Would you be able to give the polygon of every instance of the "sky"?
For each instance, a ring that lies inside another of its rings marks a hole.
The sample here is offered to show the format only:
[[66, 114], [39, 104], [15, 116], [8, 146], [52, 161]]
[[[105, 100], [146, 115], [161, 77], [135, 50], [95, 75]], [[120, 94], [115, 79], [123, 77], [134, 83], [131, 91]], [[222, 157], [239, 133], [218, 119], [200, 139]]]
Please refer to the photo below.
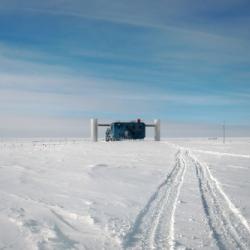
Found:
[[0, 137], [61, 136], [87, 137], [89, 133], [89, 118], [96, 117], [102, 121], [131, 120], [139, 117], [148, 122], [155, 118], [161, 118], [164, 136], [219, 136], [221, 132], [221, 125], [225, 120], [230, 136], [250, 136], [250, 0], [171, 0], [90, 0], [0, 0]]

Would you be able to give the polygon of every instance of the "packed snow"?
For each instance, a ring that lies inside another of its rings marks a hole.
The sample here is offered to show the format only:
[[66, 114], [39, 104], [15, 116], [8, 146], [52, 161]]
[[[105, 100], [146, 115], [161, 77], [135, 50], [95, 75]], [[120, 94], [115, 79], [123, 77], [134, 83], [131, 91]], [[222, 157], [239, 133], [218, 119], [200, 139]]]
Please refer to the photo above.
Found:
[[221, 140], [202, 139], [167, 139], [160, 142], [150, 141], [95, 142], [73, 139], [44, 139], [0, 140], [0, 249], [54, 249], [198, 249], [250, 249], [250, 139], [232, 139], [223, 144]]

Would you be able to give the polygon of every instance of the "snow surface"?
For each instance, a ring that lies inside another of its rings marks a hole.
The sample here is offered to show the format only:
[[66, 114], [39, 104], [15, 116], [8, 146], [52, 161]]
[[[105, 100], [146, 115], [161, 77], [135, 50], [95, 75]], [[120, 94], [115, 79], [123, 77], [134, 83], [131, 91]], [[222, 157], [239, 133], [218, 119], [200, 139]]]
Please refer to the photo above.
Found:
[[220, 141], [201, 139], [170, 139], [160, 142], [148, 141], [100, 142], [96, 143], [82, 140], [0, 140], [0, 249], [114, 249], [250, 249], [250, 138], [229, 140], [224, 146]]

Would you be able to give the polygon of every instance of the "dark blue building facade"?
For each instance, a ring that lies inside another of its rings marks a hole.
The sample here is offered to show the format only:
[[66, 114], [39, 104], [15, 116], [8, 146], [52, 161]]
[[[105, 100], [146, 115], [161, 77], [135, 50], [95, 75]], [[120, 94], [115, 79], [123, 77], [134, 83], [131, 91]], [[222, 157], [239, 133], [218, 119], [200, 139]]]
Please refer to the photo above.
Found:
[[146, 127], [145, 123], [144, 123], [139, 120], [136, 122], [137, 121], [127, 122], [117, 122], [111, 123], [110, 128], [107, 129], [106, 134], [106, 141], [116, 141], [128, 139], [135, 139], [133, 140], [140, 139], [144, 139], [146, 134]]

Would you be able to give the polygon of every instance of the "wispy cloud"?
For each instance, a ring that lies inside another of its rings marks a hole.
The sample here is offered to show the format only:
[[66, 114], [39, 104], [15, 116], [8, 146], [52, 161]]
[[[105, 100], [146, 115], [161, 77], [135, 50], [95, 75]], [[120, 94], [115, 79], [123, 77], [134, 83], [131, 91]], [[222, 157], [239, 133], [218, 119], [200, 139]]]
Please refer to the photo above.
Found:
[[[189, 1], [154, 1], [146, 0], [128, 1], [124, 2], [112, 0], [100, 1], [101, 0], [85, 1], [41, 1], [34, 1], [28, 0], [22, 1], [22, 6], [19, 5], [19, 1], [15, 0], [2, 0], [0, 6], [2, 9], [9, 10], [28, 11], [38, 13], [44, 13], [54, 15], [60, 15], [84, 18], [96, 19], [104, 21], [123, 23], [148, 27], [161, 28], [165, 29], [167, 28], [182, 29], [189, 32], [202, 32], [214, 34], [219, 36], [222, 34], [230, 36], [230, 33], [239, 31], [239, 25], [235, 26], [234, 24], [236, 20], [245, 17], [244, 23], [241, 21], [240, 30], [242, 36], [247, 29], [250, 20], [247, 18], [249, 13], [247, 10], [249, 6], [248, 1], [242, 0], [237, 0], [217, 1], [213, 0], [205, 3], [193, 0]], [[234, 22], [228, 20], [233, 14]], [[237, 15], [237, 8], [241, 15]], [[216, 24], [216, 28], [212, 27]]]
[[[14, 49], [13, 53], [11, 48], [1, 45], [0, 51], [6, 50], [0, 57], [0, 65], [6, 65], [7, 61], [11, 72], [0, 72], [0, 84], [2, 96], [2, 100], [13, 102], [18, 99], [26, 100], [35, 101], [39, 96], [42, 98], [47, 95], [45, 100], [48, 104], [48, 99], [53, 100], [57, 100], [59, 96], [69, 98], [70, 105], [75, 102], [79, 103], [71, 108], [76, 109], [76, 106], [82, 103], [82, 106], [87, 105], [86, 110], [96, 106], [94, 102], [99, 103], [101, 99], [107, 103], [111, 102], [115, 107], [120, 102], [145, 102], [149, 101], [160, 102], [195, 105], [230, 105], [247, 102], [247, 98], [237, 99], [237, 95], [220, 95], [208, 93], [201, 94], [199, 91], [197, 94], [191, 93], [184, 93], [177, 89], [169, 89], [167, 93], [162, 92], [162, 88], [156, 85], [149, 85], [142, 88], [140, 84], [135, 81], [130, 82], [114, 80], [109, 80], [97, 77], [86, 75], [82, 72], [76, 76], [70, 67], [57, 65], [48, 65], [45, 63], [37, 62], [36, 58], [42, 58], [48, 55], [41, 53], [33, 54], [26, 50]], [[31, 55], [32, 61], [26, 59]], [[86, 103], [81, 101], [81, 98], [86, 100]], [[129, 110], [131, 105], [127, 105]], [[113, 106], [111, 103], [109, 109]]]

